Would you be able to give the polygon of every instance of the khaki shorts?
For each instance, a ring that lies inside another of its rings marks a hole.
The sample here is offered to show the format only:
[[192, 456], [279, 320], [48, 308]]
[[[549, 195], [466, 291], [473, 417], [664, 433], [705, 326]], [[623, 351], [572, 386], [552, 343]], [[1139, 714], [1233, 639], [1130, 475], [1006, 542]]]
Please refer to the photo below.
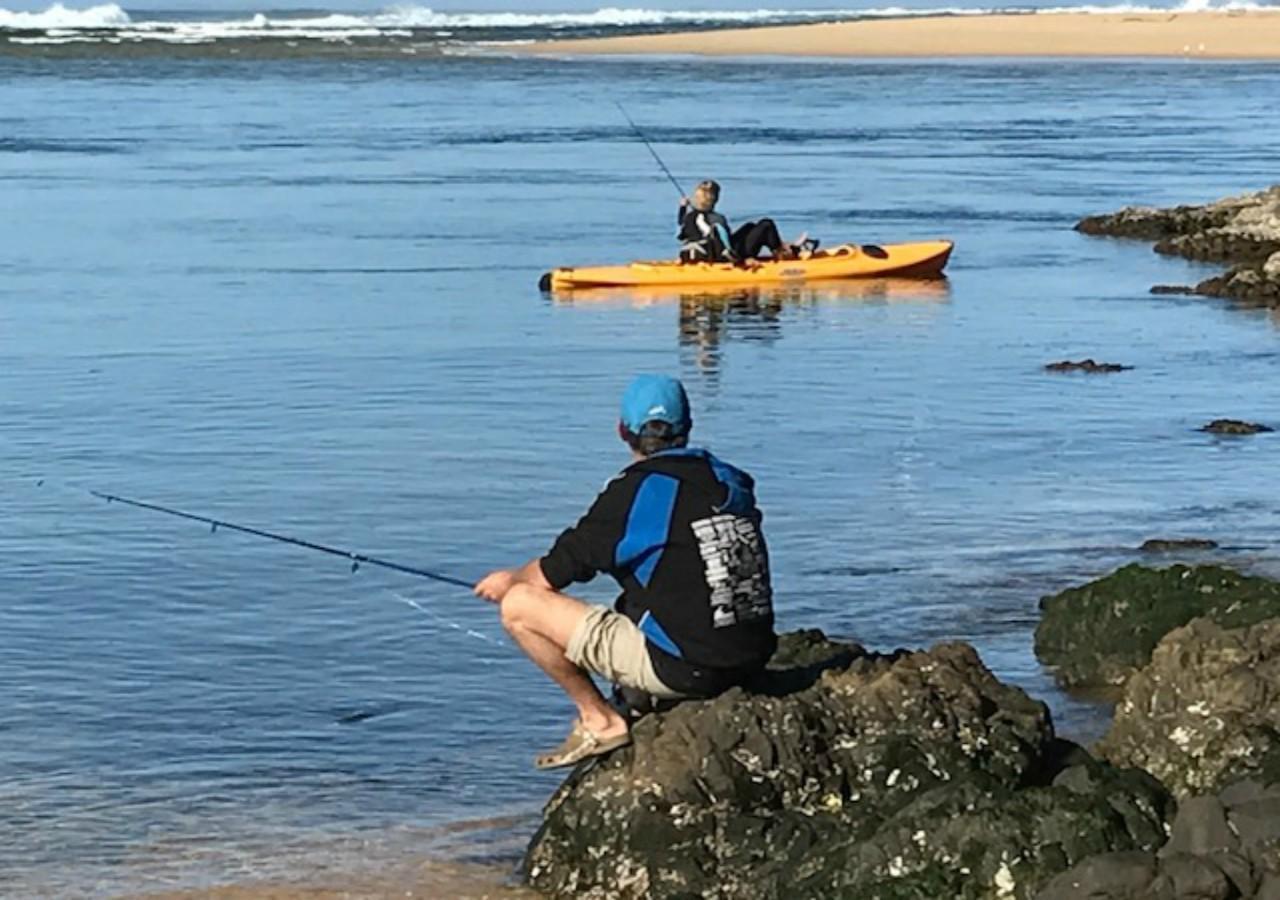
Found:
[[572, 633], [565, 655], [573, 663], [622, 686], [642, 691], [660, 699], [671, 699], [683, 696], [662, 683], [656, 675], [643, 633], [629, 618], [605, 606], [591, 605], [587, 614]]

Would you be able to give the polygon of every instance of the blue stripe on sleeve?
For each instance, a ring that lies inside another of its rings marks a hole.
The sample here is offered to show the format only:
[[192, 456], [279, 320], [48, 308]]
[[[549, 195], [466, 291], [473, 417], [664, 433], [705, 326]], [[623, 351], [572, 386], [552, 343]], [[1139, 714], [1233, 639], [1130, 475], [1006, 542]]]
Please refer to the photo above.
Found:
[[732, 244], [732, 239], [726, 227], [717, 223], [715, 229], [720, 239], [724, 246], [726, 253], [731, 254], [734, 252]]
[[680, 481], [669, 476], [654, 473], [647, 476], [641, 483], [632, 502], [624, 533], [615, 550], [615, 564], [618, 569], [630, 570], [641, 584], [647, 587], [659, 562], [668, 539]]

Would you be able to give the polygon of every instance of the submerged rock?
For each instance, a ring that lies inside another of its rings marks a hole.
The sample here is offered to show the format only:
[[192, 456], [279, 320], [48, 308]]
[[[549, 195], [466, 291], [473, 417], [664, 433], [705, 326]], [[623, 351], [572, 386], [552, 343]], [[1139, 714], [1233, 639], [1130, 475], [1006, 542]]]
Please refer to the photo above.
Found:
[[1144, 553], [1161, 554], [1189, 551], [1202, 551], [1215, 549], [1219, 546], [1217, 542], [1209, 539], [1186, 538], [1186, 539], [1172, 538], [1174, 539], [1150, 539], [1146, 541], [1139, 547], [1139, 551]]
[[1225, 435], [1250, 435], [1271, 432], [1275, 429], [1265, 425], [1230, 419], [1217, 419], [1204, 426], [1199, 430], [1204, 432]]
[[1152, 650], [1166, 634], [1201, 615], [1232, 628], [1280, 616], [1280, 583], [1263, 578], [1247, 576], [1222, 566], [1175, 566], [1159, 570], [1132, 564], [1094, 582], [1041, 599], [1042, 617], [1035, 634], [1035, 649], [1038, 659], [1055, 668], [1058, 679], [1067, 686], [1096, 688], [1121, 685], [1151, 658]]
[[1100, 752], [1113, 762], [1144, 768], [1178, 796], [1215, 791], [1240, 778], [1251, 777], [1280, 761], [1280, 619], [1271, 619], [1247, 627], [1228, 628], [1202, 617], [1166, 635], [1153, 652], [1150, 663], [1128, 681], [1111, 727], [1098, 746]]
[[1045, 369], [1052, 372], [1080, 372], [1091, 374], [1113, 373], [1130, 370], [1134, 367], [1112, 363], [1099, 363], [1090, 358], [1079, 361], [1071, 361], [1067, 360], [1046, 364]]
[[[1075, 227], [1085, 234], [1144, 239], [1156, 242], [1155, 251], [1201, 261], [1230, 263], [1235, 266], [1229, 273], [1202, 281], [1191, 290], [1195, 293], [1229, 298], [1255, 305], [1280, 306], [1280, 184], [1266, 190], [1230, 198], [1201, 206], [1181, 206], [1169, 208], [1130, 207], [1113, 214], [1087, 217]], [[1159, 293], [1172, 292], [1164, 285]]]
[[707, 701], [691, 701], [636, 723], [633, 745], [574, 772], [551, 799], [525, 859], [525, 875], [532, 886], [554, 897], [602, 898], [868, 898], [1022, 898], [1028, 900], [1054, 875], [1094, 854], [1120, 850], [1155, 851], [1164, 841], [1169, 795], [1146, 773], [1119, 770], [1056, 738], [1045, 706], [993, 677], [968, 644], [942, 644], [929, 651], [878, 655], [810, 633], [786, 636], [771, 670], [755, 684]]

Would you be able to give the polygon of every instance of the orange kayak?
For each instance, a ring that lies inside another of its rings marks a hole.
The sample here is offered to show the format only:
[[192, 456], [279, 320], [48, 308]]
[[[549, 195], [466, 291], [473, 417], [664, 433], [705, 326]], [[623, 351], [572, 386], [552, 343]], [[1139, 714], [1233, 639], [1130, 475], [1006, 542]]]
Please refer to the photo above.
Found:
[[651, 261], [612, 266], [558, 268], [544, 275], [540, 285], [543, 290], [570, 290], [580, 288], [670, 286], [688, 287], [790, 283], [807, 281], [894, 277], [933, 278], [940, 276], [953, 250], [953, 242], [939, 240], [926, 242], [879, 245], [846, 244], [817, 252], [805, 259], [752, 261], [746, 264], [716, 263], [684, 263], [674, 260]]

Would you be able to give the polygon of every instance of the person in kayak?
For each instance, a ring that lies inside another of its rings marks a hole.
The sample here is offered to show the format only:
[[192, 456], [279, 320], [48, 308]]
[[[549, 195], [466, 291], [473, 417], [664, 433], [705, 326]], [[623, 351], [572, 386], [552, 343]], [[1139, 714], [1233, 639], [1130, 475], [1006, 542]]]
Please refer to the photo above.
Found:
[[731, 230], [727, 219], [715, 210], [720, 194], [720, 186], [713, 179], [698, 183], [691, 198], [683, 197], [678, 212], [678, 238], [682, 243], [680, 257], [685, 262], [709, 261], [714, 262], [734, 262], [762, 258], [762, 252], [767, 249], [772, 259], [791, 259], [796, 257], [796, 249], [782, 240], [773, 219], [766, 218], [747, 223], [735, 230]]
[[[539, 769], [567, 766], [631, 743], [628, 722], [603, 696], [590, 677], [593, 673], [619, 685], [664, 700], [713, 696], [759, 672], [776, 648], [768, 556], [752, 477], [703, 450], [687, 446], [692, 419], [681, 382], [667, 376], [643, 375], [633, 380], [623, 396], [618, 432], [632, 451], [632, 463], [606, 485], [584, 516], [558, 537], [547, 554], [518, 568], [493, 571], [475, 585], [475, 594], [499, 605], [502, 624], [522, 650], [563, 689], [577, 709], [577, 717], [564, 743], [534, 760]], [[611, 575], [623, 589], [613, 608], [591, 605], [561, 592], [571, 583], [588, 581], [601, 572]]]

